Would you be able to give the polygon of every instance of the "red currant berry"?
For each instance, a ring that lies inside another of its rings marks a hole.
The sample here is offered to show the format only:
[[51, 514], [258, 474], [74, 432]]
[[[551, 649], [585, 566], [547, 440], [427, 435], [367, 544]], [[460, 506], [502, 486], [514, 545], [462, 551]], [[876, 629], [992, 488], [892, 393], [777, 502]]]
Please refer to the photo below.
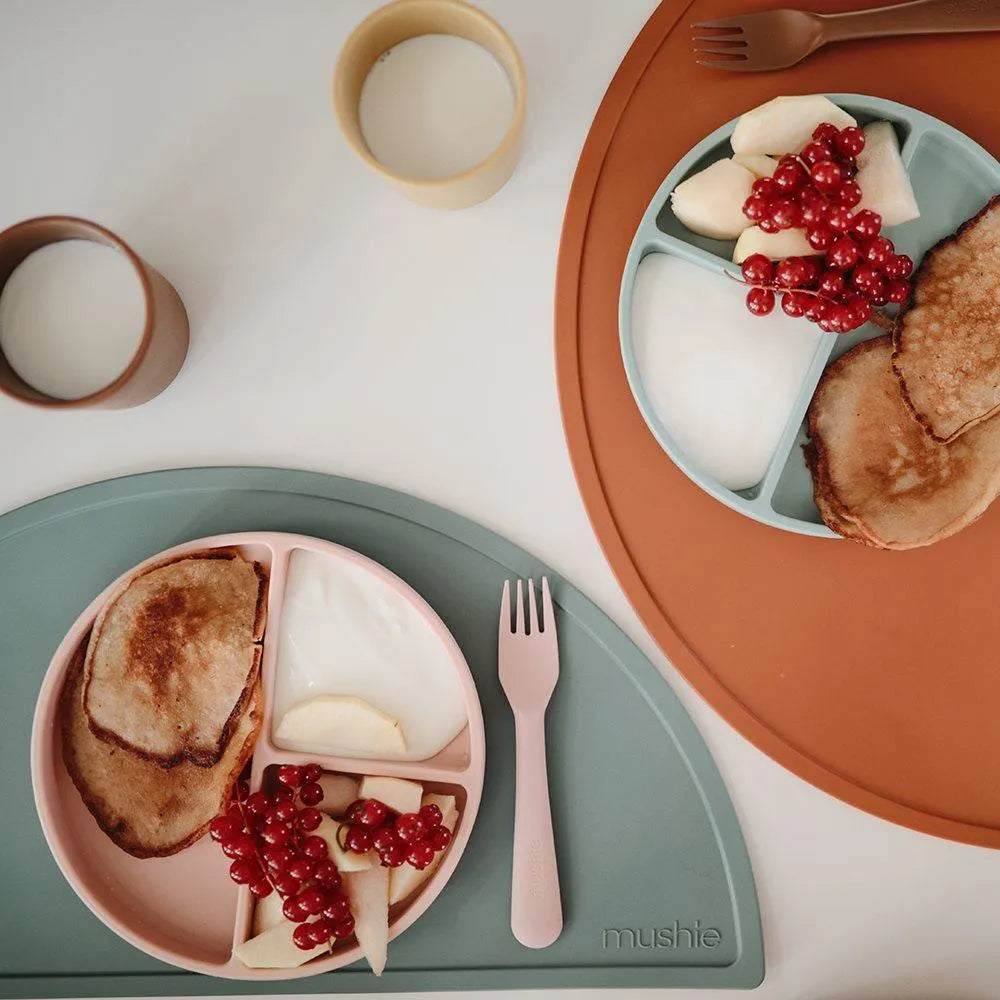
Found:
[[807, 307], [805, 313], [805, 318], [811, 322], [818, 322], [821, 317], [823, 302], [819, 299], [811, 296], [812, 300]]
[[291, 837], [291, 832], [288, 827], [283, 824], [277, 823], [273, 823], [265, 826], [260, 833], [260, 837], [266, 844], [276, 846], [285, 846], [289, 841]]
[[318, 888], [307, 888], [300, 893], [298, 897], [300, 907], [312, 914], [319, 914], [327, 904], [327, 894]]
[[853, 217], [849, 209], [843, 206], [832, 206], [828, 214], [826, 222], [827, 227], [835, 233], [840, 234], [848, 232], [852, 225]]
[[829, 267], [840, 270], [848, 270], [856, 264], [859, 258], [859, 250], [857, 245], [849, 236], [841, 236], [828, 250], [825, 258]]
[[325, 860], [317, 863], [313, 875], [316, 882], [321, 888], [329, 890], [335, 889], [341, 885], [341, 877], [336, 865], [332, 860]]
[[863, 252], [864, 260], [881, 269], [889, 259], [894, 256], [894, 245], [887, 237], [879, 236], [869, 241], [864, 245]]
[[223, 815], [215, 818], [211, 823], [209, 829], [209, 833], [212, 840], [216, 842], [227, 842], [232, 839], [242, 831], [242, 825], [235, 822], [232, 818], [227, 815]]
[[348, 916], [334, 926], [333, 935], [336, 940], [344, 940], [350, 937], [354, 934], [355, 926], [355, 922], [353, 916]]
[[[428, 836], [427, 840], [437, 853], [448, 847], [452, 839], [452, 833], [447, 827], [439, 826], [432, 830]], [[801, 293], [791, 292], [783, 297], [782, 306], [785, 307], [785, 300], [790, 298], [801, 297]], [[797, 314], [802, 316], [802, 311]]]
[[779, 199], [771, 204], [770, 218], [779, 229], [789, 229], [798, 225], [801, 220], [800, 212], [796, 203], [789, 199]]
[[241, 832], [246, 829], [246, 823], [243, 811], [239, 805], [233, 803], [227, 810], [225, 814], [233, 823], [236, 829]]
[[345, 812], [344, 821], [349, 824], [356, 822], [364, 803], [364, 800], [357, 800], [350, 804]]
[[310, 923], [310, 935], [311, 939], [315, 945], [321, 945], [329, 941], [332, 936], [334, 923], [321, 917], [319, 919]]
[[390, 823], [375, 830], [372, 834], [372, 847], [378, 851], [384, 850], [400, 842], [396, 834], [393, 824]]
[[848, 126], [838, 132], [834, 140], [837, 151], [844, 157], [856, 158], [865, 147], [865, 135], [862, 129], [855, 126]]
[[423, 820], [428, 831], [440, 827], [443, 819], [443, 815], [440, 807], [432, 803], [420, 807], [419, 814]]
[[856, 290], [870, 299], [872, 290], [881, 278], [877, 271], [870, 265], [863, 263], [859, 263], [855, 268], [851, 275], [851, 284]]
[[829, 211], [829, 208], [825, 201], [808, 201], [803, 204], [801, 208], [801, 220], [803, 225], [809, 229], [814, 229], [823, 228]]
[[824, 139], [810, 141], [803, 149], [799, 155], [801, 159], [807, 167], [811, 168], [818, 163], [831, 161], [834, 154], [834, 150], [832, 144]]
[[813, 184], [822, 191], [830, 192], [841, 185], [844, 180], [844, 171], [840, 164], [832, 160], [823, 160], [812, 166], [810, 174]]
[[245, 804], [247, 812], [253, 816], [260, 816], [265, 814], [268, 808], [268, 800], [266, 795], [262, 791], [258, 791], [251, 794], [247, 799]]
[[889, 302], [899, 304], [905, 302], [909, 297], [911, 289], [909, 282], [902, 280], [895, 280], [888, 283], [886, 287], [886, 296]]
[[881, 269], [886, 278], [893, 280], [900, 280], [908, 278], [912, 272], [913, 262], [907, 255], [899, 254], [893, 254], [882, 264]]
[[300, 923], [295, 929], [292, 936], [293, 942], [298, 949], [305, 951], [312, 950], [316, 945], [312, 942], [311, 929], [307, 923]]
[[297, 879], [304, 882], [313, 876], [317, 863], [314, 859], [306, 857], [297, 857], [288, 865], [287, 870], [288, 874]]
[[253, 896], [259, 899], [267, 898], [273, 891], [272, 883], [266, 878], [260, 878], [249, 884], [249, 890]]
[[838, 189], [834, 192], [833, 197], [836, 203], [841, 206], [848, 208], [853, 208], [861, 201], [862, 197], [861, 187], [853, 180], [845, 180]]
[[[422, 839], [426, 832], [426, 825], [418, 813], [404, 813], [397, 818], [395, 824], [395, 830], [398, 837], [403, 843], [413, 843]], [[766, 289], [751, 289], [748, 296], [758, 292], [766, 292], [771, 295], [773, 306], [773, 293]]]
[[838, 271], [827, 271], [820, 276], [817, 286], [817, 290], [823, 295], [830, 298], [837, 298], [842, 295], [846, 287], [846, 282], [843, 274]]
[[291, 897], [296, 895], [299, 891], [301, 887], [300, 881], [296, 879], [286, 872], [282, 872], [275, 875], [273, 879], [275, 887], [282, 897]]
[[824, 140], [828, 142], [836, 140], [837, 136], [839, 135], [839, 131], [837, 127], [831, 123], [827, 122], [817, 125], [812, 134], [812, 139], [817, 140]]
[[301, 786], [299, 790], [299, 798], [303, 805], [309, 807], [313, 807], [323, 800], [324, 795], [321, 785], [314, 783], [309, 783]]
[[296, 765], [285, 764], [279, 767], [277, 771], [277, 780], [289, 788], [296, 788], [300, 786], [302, 782], [302, 773], [301, 768]]
[[344, 920], [351, 915], [349, 903], [346, 897], [341, 893], [337, 893], [328, 900], [327, 905], [322, 912], [323, 917], [337, 923]]
[[851, 231], [863, 239], [873, 239], [881, 232], [882, 219], [879, 213], [865, 209], [858, 212], [854, 217]]
[[807, 230], [806, 235], [807, 241], [812, 249], [820, 251], [828, 249], [835, 240], [835, 234], [827, 228], [813, 228]]
[[426, 868], [434, 859], [435, 851], [432, 845], [425, 840], [420, 840], [411, 844], [407, 856], [407, 862], [413, 867], [419, 870]]
[[780, 231], [780, 227], [775, 223], [773, 219], [769, 217], [764, 217], [757, 223], [761, 231], [769, 234], [773, 234]]
[[300, 923], [306, 919], [308, 915], [299, 905], [297, 897], [290, 896], [284, 899], [282, 910], [284, 917], [294, 923]]
[[[746, 304], [748, 311], [757, 316], [763, 316], [768, 314], [773, 310], [775, 303], [775, 296], [772, 290], [765, 288], [751, 288], [746, 295]], [[407, 838], [407, 842], [417, 837]], [[397, 825], [397, 833], [400, 830]]]
[[298, 813], [298, 808], [291, 802], [278, 803], [274, 808], [274, 813], [281, 822], [289, 823], [295, 819]]
[[773, 279], [774, 269], [771, 260], [761, 253], [749, 255], [742, 263], [741, 272], [746, 282], [753, 284], [767, 284]]
[[768, 216], [769, 215], [771, 202], [767, 199], [760, 195], [750, 195], [743, 204], [743, 212], [746, 217], [752, 221], [756, 222]]
[[870, 304], [861, 297], [852, 301], [850, 306], [852, 315], [852, 329], [855, 329], [865, 324], [871, 318], [872, 308]]
[[408, 851], [408, 847], [401, 842], [397, 842], [379, 851], [379, 855], [382, 867], [398, 868], [406, 862]]
[[322, 819], [320, 812], [314, 808], [307, 807], [300, 810], [296, 818], [296, 824], [298, 828], [304, 832], [311, 832], [319, 827]]
[[359, 825], [351, 825], [347, 830], [343, 839], [344, 847], [348, 850], [357, 853], [366, 853], [372, 846], [372, 837], [369, 831]]
[[295, 796], [295, 792], [291, 787], [283, 786], [276, 789], [270, 796], [270, 805], [276, 805], [285, 802], [292, 802]]
[[314, 762], [302, 766], [302, 779], [303, 783], [315, 783], [319, 781], [323, 774], [323, 769], [321, 765]]
[[769, 200], [774, 198], [779, 194], [779, 190], [773, 179], [764, 177], [766, 178], [759, 178], [753, 182], [751, 189], [751, 193], [755, 195], [759, 195]]
[[369, 829], [379, 827], [386, 821], [388, 814], [388, 810], [384, 803], [375, 799], [366, 799], [358, 813], [356, 822]]
[[[789, 316], [794, 318], [801, 317], [805, 313], [809, 300], [811, 297], [800, 292], [790, 291], [782, 296], [781, 301], [782, 310]], [[435, 845], [435, 838], [439, 831], [443, 830], [447, 832], [447, 828], [443, 827], [439, 827], [430, 833], [429, 839]]]
[[228, 857], [237, 859], [254, 857], [256, 853], [256, 846], [252, 837], [248, 834], [244, 833], [239, 833], [222, 844], [223, 853]]
[[229, 872], [231, 880], [238, 885], [245, 885], [255, 881], [262, 876], [259, 864], [250, 859], [244, 858], [240, 858], [233, 861], [230, 867]]
[[778, 285], [785, 288], [794, 288], [800, 285], [802, 281], [802, 271], [797, 258], [789, 258], [779, 262], [775, 271], [775, 280]]
[[788, 194], [798, 190], [808, 182], [808, 175], [804, 168], [796, 161], [782, 163], [775, 169], [772, 178], [779, 191]]
[[321, 837], [314, 835], [305, 838], [300, 848], [300, 853], [307, 857], [317, 860], [324, 860], [328, 857], [329, 849], [327, 842]]
[[884, 279], [881, 275], [877, 275], [876, 280], [872, 284], [867, 294], [870, 302], [874, 305], [879, 306], [884, 305], [888, 302], [887, 285]]
[[263, 860], [270, 869], [279, 872], [286, 871], [291, 863], [295, 860], [295, 856], [293, 852], [286, 847], [267, 845], [261, 852]]

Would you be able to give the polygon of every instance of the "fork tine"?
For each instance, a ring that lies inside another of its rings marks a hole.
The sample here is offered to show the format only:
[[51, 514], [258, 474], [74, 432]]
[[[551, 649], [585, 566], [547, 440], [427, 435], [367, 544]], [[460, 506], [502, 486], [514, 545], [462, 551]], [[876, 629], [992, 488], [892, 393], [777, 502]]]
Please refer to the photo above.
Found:
[[517, 596], [515, 613], [516, 621], [515, 633], [525, 635], [524, 611], [523, 590], [523, 581], [518, 578], [517, 585]]
[[741, 36], [713, 35], [715, 36], [696, 36], [691, 40], [695, 43], [707, 43], [735, 49], [746, 47], [749, 43]]
[[529, 615], [531, 634], [536, 636], [539, 632], [539, 620], [534, 581], [530, 578], [527, 585], [528, 591]]
[[546, 632], [550, 631], [554, 631], [554, 614], [552, 600], [547, 577], [543, 576], [541, 580], [543, 619], [543, 628]]
[[505, 579], [503, 587], [500, 615], [500, 629], [501, 633], [511, 633], [510, 582]]
[[739, 71], [750, 71], [759, 67], [753, 65], [746, 57], [742, 59], [720, 60], [696, 60], [697, 64], [702, 66], [724, 70]]
[[746, 61], [748, 57], [742, 50], [732, 49], [696, 48], [695, 51], [700, 54], [727, 56], [731, 58], [717, 61], [720, 64], [727, 65], [731, 62], [739, 62]]
[[745, 18], [735, 17], [703, 22], [692, 23], [689, 27], [701, 29], [703, 28], [714, 29], [725, 29], [730, 32], [742, 32]]

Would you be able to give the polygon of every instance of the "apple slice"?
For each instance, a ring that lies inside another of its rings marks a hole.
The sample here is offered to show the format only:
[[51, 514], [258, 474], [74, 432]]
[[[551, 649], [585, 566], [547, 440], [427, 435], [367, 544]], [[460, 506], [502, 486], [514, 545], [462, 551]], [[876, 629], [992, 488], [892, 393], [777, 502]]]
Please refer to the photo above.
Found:
[[857, 158], [858, 170], [855, 179], [861, 188], [862, 198], [857, 210], [870, 209], [881, 215], [885, 226], [895, 226], [919, 217], [920, 212], [907, 171], [902, 162], [895, 130], [889, 121], [878, 121], [864, 127], [866, 142], [864, 148]]
[[321, 837], [328, 845], [331, 859], [335, 862], [339, 871], [346, 872], [366, 870], [372, 866], [373, 862], [371, 853], [363, 854], [345, 850], [341, 845], [338, 839], [338, 832], [341, 825], [326, 814], [321, 814], [320, 824], [313, 833]]
[[261, 899], [255, 899], [254, 904], [252, 924], [252, 935], [256, 936], [276, 926], [285, 920], [282, 909], [284, 900], [278, 893], [273, 891], [270, 895]]
[[[447, 849], [435, 855], [431, 863], [422, 871], [408, 864], [391, 869], [389, 891], [389, 903], [394, 904], [408, 897], [429, 879], [447, 853]], [[436, 804], [442, 812], [442, 825], [454, 833], [458, 819], [457, 803], [453, 796], [428, 793], [423, 798], [421, 805]]]
[[752, 223], [743, 213], [742, 206], [750, 194], [755, 177], [751, 171], [730, 159], [722, 159], [680, 182], [671, 193], [671, 206], [675, 216], [689, 230], [700, 235], [721, 240], [734, 239]]
[[810, 256], [818, 253], [809, 244], [801, 230], [797, 229], [783, 230], [772, 234], [763, 232], [756, 225], [744, 231], [738, 238], [732, 259], [736, 263], [740, 263], [750, 255], [760, 253], [773, 260], [783, 259], [794, 256]]
[[329, 773], [325, 773], [318, 782], [324, 793], [324, 797], [318, 807], [321, 811], [338, 817], [342, 816], [349, 806], [359, 798], [359, 783], [356, 779], [349, 776]]
[[829, 121], [840, 129], [857, 124], [855, 119], [822, 95], [778, 96], [743, 114], [737, 122], [731, 138], [732, 150], [737, 154], [773, 154], [798, 153], [810, 141], [816, 125]]
[[756, 178], [771, 177], [778, 164], [778, 159], [762, 154], [737, 154], [732, 157], [733, 161], [748, 169]]
[[235, 955], [246, 967], [258, 969], [272, 969], [297, 968], [312, 958], [325, 953], [330, 949], [328, 944], [319, 945], [307, 951], [300, 950], [294, 943], [292, 937], [296, 924], [282, 918], [282, 922], [247, 940], [235, 949]]
[[389, 777], [365, 776], [361, 782], [359, 798], [366, 799], [370, 798], [377, 799], [396, 812], [405, 813], [417, 812], [420, 808], [423, 789], [419, 783], [399, 778]]
[[307, 752], [350, 753], [368, 757], [399, 757], [406, 753], [406, 745], [399, 722], [364, 700], [353, 696], [322, 694], [299, 702], [288, 709], [278, 724], [274, 737], [283, 747]]
[[345, 873], [343, 877], [343, 889], [348, 899], [355, 922], [355, 935], [375, 975], [380, 976], [386, 964], [388, 936], [388, 917], [389, 869], [378, 865], [364, 871]]

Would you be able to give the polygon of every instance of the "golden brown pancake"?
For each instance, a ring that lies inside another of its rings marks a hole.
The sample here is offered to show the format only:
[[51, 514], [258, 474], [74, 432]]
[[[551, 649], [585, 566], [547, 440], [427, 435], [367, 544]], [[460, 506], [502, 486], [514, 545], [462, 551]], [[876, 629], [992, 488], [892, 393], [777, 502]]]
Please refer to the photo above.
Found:
[[918, 420], [937, 441], [952, 441], [1000, 410], [1000, 196], [995, 197], [955, 233], [928, 251], [915, 277], [912, 301], [901, 313], [894, 332], [893, 367], [903, 387], [904, 398]]
[[887, 335], [860, 344], [829, 367], [818, 385], [808, 413], [816, 504], [829, 527], [845, 536], [887, 549], [907, 549], [931, 544], [959, 531], [980, 516], [1000, 490], [1000, 420], [989, 420], [950, 444], [938, 442], [926, 434], [904, 403], [891, 367], [892, 342]]
[[166, 768], [186, 760], [208, 768], [223, 756], [257, 679], [265, 614], [265, 569], [230, 550], [212, 550], [176, 558], [139, 572], [113, 597], [96, 621], [86, 657], [83, 702], [93, 734]]
[[80, 646], [69, 668], [62, 691], [60, 709], [64, 762], [73, 781], [98, 825], [119, 847], [138, 858], [159, 857], [175, 854], [202, 836], [213, 818], [227, 806], [232, 787], [251, 755], [261, 726], [262, 712], [259, 682], [252, 685], [246, 710], [238, 717], [235, 731], [221, 760], [213, 767], [207, 768], [185, 762], [167, 770], [116, 745], [100, 740], [92, 733], [82, 704], [85, 646]]

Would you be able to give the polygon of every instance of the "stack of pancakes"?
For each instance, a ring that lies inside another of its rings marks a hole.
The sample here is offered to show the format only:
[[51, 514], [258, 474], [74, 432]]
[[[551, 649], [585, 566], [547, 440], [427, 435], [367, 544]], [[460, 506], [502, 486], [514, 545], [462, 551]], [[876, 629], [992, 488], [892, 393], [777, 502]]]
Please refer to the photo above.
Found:
[[892, 334], [862, 343], [828, 367], [816, 390], [808, 414], [810, 441], [804, 452], [814, 480], [814, 498], [823, 519], [835, 532], [859, 542], [882, 549], [907, 549], [927, 545], [951, 536], [978, 518], [1000, 492], [1000, 396], [1000, 199], [997, 195], [983, 210], [927, 254], [915, 278], [912, 301], [901, 311]]
[[213, 817], [227, 806], [233, 785], [252, 753], [261, 724], [260, 659], [266, 612], [266, 572], [260, 564], [247, 561], [237, 551], [221, 549], [190, 554], [148, 567], [129, 579], [101, 612], [86, 643], [76, 653], [64, 684], [61, 708], [64, 762], [81, 796], [102, 830], [122, 849], [139, 858], [174, 854], [202, 836]]

